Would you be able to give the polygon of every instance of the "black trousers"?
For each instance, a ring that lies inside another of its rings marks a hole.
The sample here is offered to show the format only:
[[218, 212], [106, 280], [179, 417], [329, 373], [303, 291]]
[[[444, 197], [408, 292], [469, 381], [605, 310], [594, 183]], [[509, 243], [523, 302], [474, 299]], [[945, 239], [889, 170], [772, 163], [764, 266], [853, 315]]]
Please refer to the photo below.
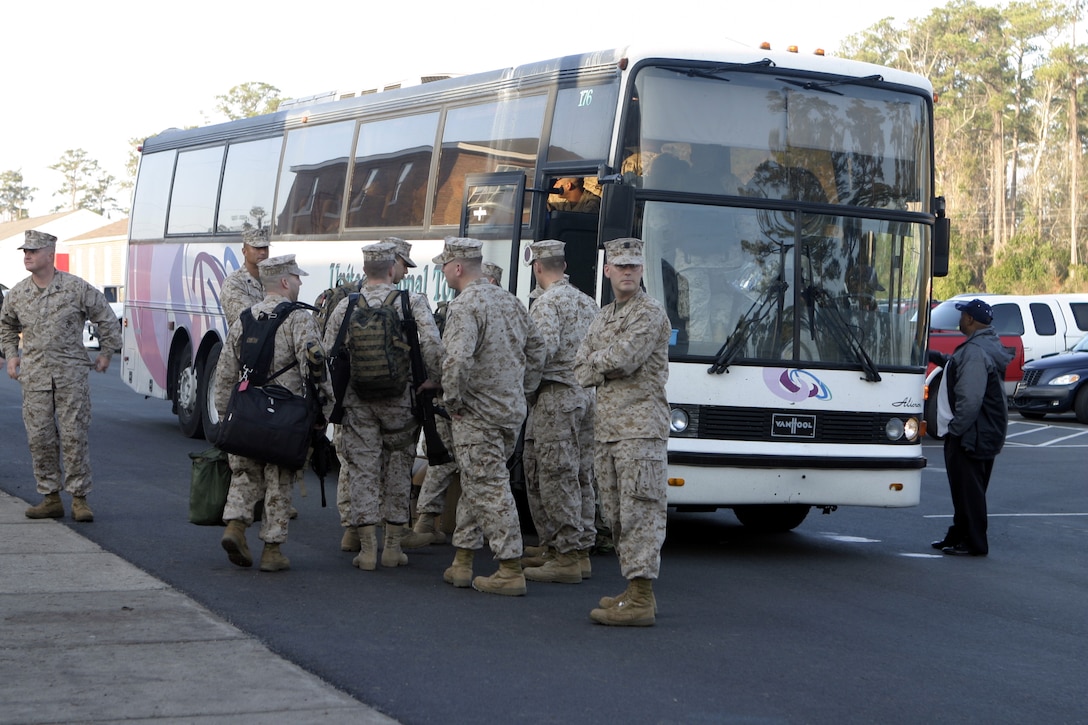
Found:
[[974, 457], [962, 447], [960, 437], [947, 436], [944, 441], [944, 458], [954, 510], [953, 525], [954, 532], [949, 538], [963, 542], [974, 554], [983, 555], [988, 554], [986, 494], [995, 459], [982, 459]]

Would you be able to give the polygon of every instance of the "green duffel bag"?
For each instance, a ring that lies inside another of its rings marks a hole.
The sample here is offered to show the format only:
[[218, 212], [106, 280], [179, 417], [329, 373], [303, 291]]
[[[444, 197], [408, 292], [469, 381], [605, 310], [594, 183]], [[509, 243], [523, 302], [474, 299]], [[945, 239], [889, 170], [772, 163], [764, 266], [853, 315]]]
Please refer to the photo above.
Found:
[[200, 452], [189, 453], [192, 463], [189, 509], [189, 522], [199, 525], [223, 525], [222, 518], [231, 479], [231, 474], [227, 453], [213, 447]]

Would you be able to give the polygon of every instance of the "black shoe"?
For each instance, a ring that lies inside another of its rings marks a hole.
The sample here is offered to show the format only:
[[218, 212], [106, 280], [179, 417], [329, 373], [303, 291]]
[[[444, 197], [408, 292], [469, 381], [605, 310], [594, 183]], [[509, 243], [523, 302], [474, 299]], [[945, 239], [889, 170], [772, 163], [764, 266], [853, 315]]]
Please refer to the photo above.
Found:
[[970, 549], [965, 543], [960, 543], [952, 546], [946, 546], [941, 549], [944, 554], [960, 556], [980, 556], [985, 555]]
[[954, 542], [946, 538], [941, 540], [931, 542], [931, 547], [938, 550], [942, 550], [947, 547], [951, 547], [955, 545]]

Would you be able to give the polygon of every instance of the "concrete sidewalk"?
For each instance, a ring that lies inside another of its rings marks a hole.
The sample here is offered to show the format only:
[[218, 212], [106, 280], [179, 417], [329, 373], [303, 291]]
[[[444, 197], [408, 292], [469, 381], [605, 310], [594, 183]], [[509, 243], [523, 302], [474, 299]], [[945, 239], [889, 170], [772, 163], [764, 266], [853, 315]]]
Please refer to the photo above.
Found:
[[[179, 592], [53, 520], [30, 520], [25, 517], [26, 502], [0, 491], [0, 723], [178, 723], [287, 724], [343, 722], [386, 724], [395, 722], [279, 656]], [[71, 499], [64, 495], [66, 512]]]

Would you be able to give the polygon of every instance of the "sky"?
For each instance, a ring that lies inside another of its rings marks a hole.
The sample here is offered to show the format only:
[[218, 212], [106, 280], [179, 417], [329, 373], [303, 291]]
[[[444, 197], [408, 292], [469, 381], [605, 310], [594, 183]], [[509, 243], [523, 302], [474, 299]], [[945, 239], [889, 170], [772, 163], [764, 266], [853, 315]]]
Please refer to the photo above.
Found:
[[369, 0], [191, 0], [172, 4], [109, 0], [98, 3], [37, 0], [10, 4], [3, 13], [7, 30], [2, 47], [8, 61], [0, 123], [0, 171], [21, 170], [25, 184], [37, 188], [29, 208], [32, 216], [46, 214], [59, 204], [60, 173], [49, 169], [68, 149], [82, 149], [117, 179], [124, 178], [130, 138], [144, 138], [166, 129], [219, 122], [215, 98], [239, 83], [262, 82], [278, 87], [284, 97], [306, 96], [332, 90], [360, 89], [425, 74], [480, 72], [577, 53], [648, 42], [681, 45], [730, 40], [754, 47], [767, 40], [776, 50], [795, 43], [803, 54], [822, 47], [830, 53], [846, 38], [889, 16], [900, 27], [947, 1], [881, 2], [877, 0], [826, 0], [816, 3], [793, 0], [638, 0], [567, 3], [463, 3], [444, 0], [402, 0], [379, 4]]

